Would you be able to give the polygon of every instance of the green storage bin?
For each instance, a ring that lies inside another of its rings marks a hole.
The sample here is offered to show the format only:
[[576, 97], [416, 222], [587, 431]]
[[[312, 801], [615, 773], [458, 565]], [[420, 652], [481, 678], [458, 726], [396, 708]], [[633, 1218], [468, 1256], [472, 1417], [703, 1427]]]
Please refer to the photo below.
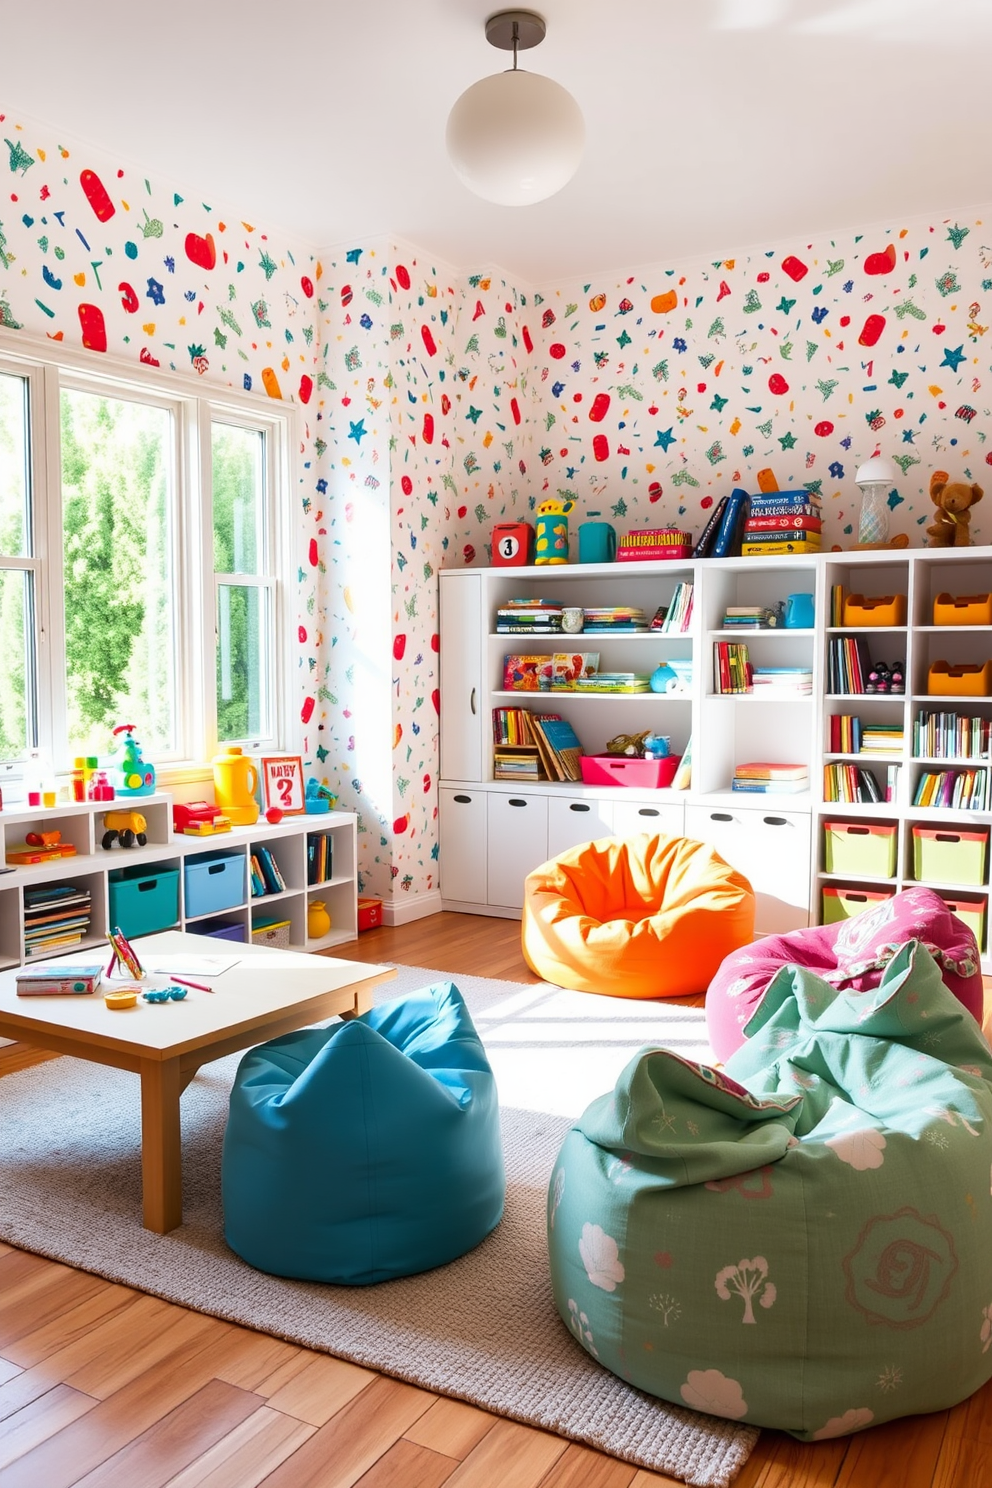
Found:
[[893, 892], [831, 886], [822, 890], [822, 922], [827, 925], [852, 918], [893, 897]]
[[914, 857], [914, 877], [920, 881], [972, 885], [984, 885], [988, 838], [988, 832], [984, 830], [973, 831], [950, 828], [914, 825], [912, 829]]
[[895, 824], [858, 821], [824, 822], [824, 864], [826, 872], [847, 874], [860, 877], [894, 878], [896, 869], [896, 853], [897, 829]]
[[131, 939], [175, 927], [179, 917], [179, 869], [149, 869], [136, 866], [113, 871], [108, 877], [111, 927], [120, 929], [127, 938]]
[[959, 896], [950, 896], [945, 894], [940, 896], [951, 912], [972, 930], [981, 952], [984, 948], [985, 921], [987, 902], [983, 897]]

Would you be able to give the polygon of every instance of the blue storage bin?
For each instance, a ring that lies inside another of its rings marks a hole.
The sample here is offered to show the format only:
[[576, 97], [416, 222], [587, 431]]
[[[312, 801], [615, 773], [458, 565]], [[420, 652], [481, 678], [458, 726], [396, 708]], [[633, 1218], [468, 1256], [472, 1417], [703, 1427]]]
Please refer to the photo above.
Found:
[[196, 933], [205, 935], [222, 940], [243, 943], [247, 940], [246, 929], [242, 922], [220, 921], [197, 924]]
[[179, 917], [178, 894], [179, 869], [145, 869], [135, 866], [111, 871], [108, 881], [111, 926], [120, 929], [128, 940], [174, 927]]
[[245, 858], [243, 854], [216, 853], [208, 855], [188, 857], [184, 860], [184, 901], [186, 919], [211, 914], [242, 905], [245, 901]]

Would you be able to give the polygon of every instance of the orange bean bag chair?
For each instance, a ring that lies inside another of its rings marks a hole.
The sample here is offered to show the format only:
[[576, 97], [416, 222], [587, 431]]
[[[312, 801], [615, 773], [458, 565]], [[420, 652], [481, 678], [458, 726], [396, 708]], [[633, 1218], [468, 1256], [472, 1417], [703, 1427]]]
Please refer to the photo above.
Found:
[[630, 838], [603, 838], [570, 849], [531, 872], [526, 878], [522, 923], [522, 950], [529, 967], [543, 979], [569, 989], [633, 998], [668, 998], [703, 993], [726, 955], [753, 939], [755, 900], [749, 881], [726, 863], [710, 845], [686, 838], [641, 835]]

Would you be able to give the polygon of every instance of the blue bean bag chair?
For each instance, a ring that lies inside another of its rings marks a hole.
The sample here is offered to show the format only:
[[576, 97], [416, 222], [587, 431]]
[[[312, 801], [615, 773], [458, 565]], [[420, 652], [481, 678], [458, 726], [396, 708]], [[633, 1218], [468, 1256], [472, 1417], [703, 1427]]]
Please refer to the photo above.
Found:
[[499, 1222], [503, 1210], [505, 1183], [495, 1079], [458, 987], [447, 982], [374, 1008], [361, 1017], [324, 1028], [298, 1031], [250, 1050], [241, 1061], [231, 1094], [222, 1158], [222, 1189], [226, 1243], [251, 1266], [276, 1275], [352, 1285], [371, 1284], [441, 1266], [475, 1247]]
[[886, 963], [877, 986], [863, 992], [836, 988], [805, 967], [787, 965], [778, 972], [746, 1028], [747, 1041], [719, 1072], [660, 1048], [645, 1049], [630, 1062], [613, 1091], [593, 1102], [564, 1141], [551, 1182], [547, 1228], [556, 1307], [579, 1344], [607, 1368], [646, 1392], [695, 1409], [821, 1441], [903, 1416], [947, 1409], [992, 1377], [992, 1058], [978, 1025], [948, 988], [930, 951], [913, 939]]

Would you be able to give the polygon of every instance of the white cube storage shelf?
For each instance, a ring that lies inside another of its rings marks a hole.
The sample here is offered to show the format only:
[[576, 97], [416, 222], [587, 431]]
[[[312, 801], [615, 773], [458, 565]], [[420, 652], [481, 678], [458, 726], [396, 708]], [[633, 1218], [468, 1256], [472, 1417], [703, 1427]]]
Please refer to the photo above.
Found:
[[[758, 933], [772, 933], [823, 922], [823, 887], [879, 890], [872, 874], [826, 871], [825, 824], [878, 820], [895, 826], [895, 870], [883, 883], [886, 893], [921, 883], [969, 906], [970, 922], [979, 926], [984, 970], [992, 970], [989, 943], [990, 856], [985, 854], [980, 883], [931, 883], [915, 874], [913, 826], [987, 829], [992, 821], [988, 805], [966, 809], [913, 804], [922, 777], [938, 770], [974, 770], [990, 802], [990, 758], [940, 757], [914, 748], [914, 723], [922, 713], [950, 713], [992, 722], [992, 695], [930, 695], [930, 670], [938, 660], [976, 668], [992, 660], [992, 631], [987, 624], [934, 625], [936, 599], [992, 594], [992, 547], [955, 550], [892, 550], [684, 562], [445, 570], [440, 576], [441, 698], [440, 879], [445, 908], [511, 917], [521, 914], [525, 873], [564, 849], [599, 836], [658, 831], [710, 841], [756, 888]], [[549, 781], [510, 782], [493, 778], [492, 709], [515, 706], [560, 714], [572, 724], [587, 754], [603, 753], [611, 737], [650, 729], [669, 736], [677, 754], [693, 739], [692, 782], [688, 792], [597, 787]], [[639, 605], [649, 619], [683, 581], [693, 583], [692, 625], [686, 634], [509, 635], [496, 633], [496, 610], [509, 599], [536, 595], [567, 606]], [[503, 690], [503, 658], [510, 653], [547, 654], [562, 650], [599, 652], [602, 670], [651, 673], [661, 660], [693, 661], [693, 680], [687, 694], [526, 693]], [[713, 652], [716, 641], [743, 641], [754, 666], [810, 668], [814, 688], [809, 696], [720, 695], [713, 684]], [[864, 641], [872, 661], [904, 666], [903, 694], [827, 693], [829, 646], [843, 636]], [[729, 630], [722, 624], [727, 605], [774, 605], [796, 592], [814, 596], [814, 625], [804, 629]], [[803, 763], [810, 785], [802, 794], [746, 794], [730, 790], [736, 764], [757, 760]], [[830, 599], [834, 587], [867, 597], [906, 596], [906, 623], [881, 626], [831, 625]], [[853, 714], [865, 724], [898, 724], [903, 736], [893, 751], [851, 754], [830, 747], [832, 716]], [[883, 798], [892, 766], [892, 798], [874, 803], [827, 800], [826, 765], [872, 770]]]
[[[353, 941], [357, 934], [357, 818], [354, 813], [336, 812], [290, 817], [273, 826], [265, 821], [206, 837], [174, 834], [172, 827], [172, 798], [166, 792], [147, 797], [0, 811], [0, 862], [6, 864], [6, 853], [23, 844], [28, 833], [57, 832], [77, 849], [72, 856], [33, 865], [18, 866], [0, 876], [0, 968], [20, 964], [24, 959], [24, 888], [69, 882], [88, 889], [91, 901], [89, 930], [80, 944], [66, 947], [66, 951], [105, 953], [107, 929], [111, 928], [110, 875], [124, 868], [153, 876], [176, 874], [178, 885], [175, 928], [206, 934], [217, 921], [240, 925], [246, 942], [256, 921], [276, 919], [290, 921], [290, 944], [296, 949], [314, 951]], [[144, 847], [102, 849], [103, 813], [127, 805], [146, 817], [148, 842]], [[248, 858], [258, 843], [272, 852], [286, 885], [285, 891], [251, 896]], [[307, 884], [307, 833], [331, 832], [333, 877], [319, 884]], [[323, 900], [331, 917], [332, 929], [318, 940], [307, 935], [307, 906], [314, 897]], [[209, 867], [219, 856], [225, 864], [221, 874], [212, 874]], [[222, 881], [222, 892], [212, 886]]]

